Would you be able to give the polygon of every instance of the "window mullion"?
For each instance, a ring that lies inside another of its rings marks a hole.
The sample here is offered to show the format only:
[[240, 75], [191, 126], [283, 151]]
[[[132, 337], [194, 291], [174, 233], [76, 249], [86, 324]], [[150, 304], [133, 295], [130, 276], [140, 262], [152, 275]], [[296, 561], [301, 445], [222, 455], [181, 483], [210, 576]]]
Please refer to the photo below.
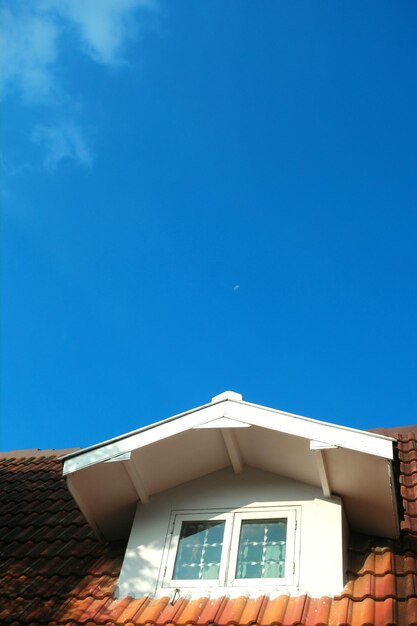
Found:
[[236, 573], [237, 557], [239, 544], [241, 525], [240, 515], [233, 514], [231, 522], [230, 538], [228, 554], [227, 555], [227, 586], [232, 586], [235, 578]]
[[234, 515], [232, 514], [227, 517], [225, 527], [223, 547], [221, 559], [221, 563], [219, 575], [219, 582], [220, 586], [229, 586], [230, 582], [230, 565], [231, 567], [230, 559], [231, 545], [232, 539], [234, 532]]

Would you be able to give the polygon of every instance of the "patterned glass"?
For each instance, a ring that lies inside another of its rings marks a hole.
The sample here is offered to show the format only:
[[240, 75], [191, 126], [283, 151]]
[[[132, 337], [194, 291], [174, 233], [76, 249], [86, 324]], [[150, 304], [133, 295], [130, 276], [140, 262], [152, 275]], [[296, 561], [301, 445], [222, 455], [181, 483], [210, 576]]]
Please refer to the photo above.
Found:
[[224, 532], [225, 521], [187, 521], [182, 523], [176, 559], [174, 568], [173, 579], [180, 580], [219, 579], [219, 573]]
[[236, 578], [283, 578], [285, 574], [285, 565], [287, 522], [286, 518], [285, 519], [242, 520], [236, 571]]

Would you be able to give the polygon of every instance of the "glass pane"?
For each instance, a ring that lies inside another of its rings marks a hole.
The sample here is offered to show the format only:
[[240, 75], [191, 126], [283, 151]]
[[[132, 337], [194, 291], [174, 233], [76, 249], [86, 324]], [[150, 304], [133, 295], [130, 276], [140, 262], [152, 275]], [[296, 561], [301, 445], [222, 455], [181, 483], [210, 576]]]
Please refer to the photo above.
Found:
[[182, 523], [178, 547], [173, 576], [173, 580], [188, 580], [217, 579], [219, 575], [222, 548], [225, 523], [224, 521], [187, 521]]
[[287, 533], [287, 520], [285, 519], [243, 520], [241, 525], [236, 572], [236, 578], [283, 578], [285, 574], [286, 537]]

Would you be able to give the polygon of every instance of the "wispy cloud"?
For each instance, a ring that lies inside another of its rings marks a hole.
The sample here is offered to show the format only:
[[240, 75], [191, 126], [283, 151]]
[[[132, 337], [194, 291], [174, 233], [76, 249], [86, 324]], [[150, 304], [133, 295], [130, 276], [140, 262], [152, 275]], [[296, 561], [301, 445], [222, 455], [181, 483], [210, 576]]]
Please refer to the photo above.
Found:
[[32, 140], [44, 147], [45, 151], [44, 165], [49, 171], [53, 171], [60, 162], [64, 160], [74, 160], [87, 167], [92, 167], [93, 159], [90, 149], [86, 143], [81, 131], [77, 126], [72, 123], [62, 123], [58, 125], [36, 125], [32, 134]]
[[29, 103], [45, 102], [49, 98], [56, 99], [56, 83], [54, 75], [54, 65], [58, 56], [57, 40], [59, 35], [59, 26], [46, 15], [37, 14], [31, 10], [13, 12], [9, 7], [5, 5], [0, 13], [2, 27], [0, 33], [0, 52], [2, 60], [2, 97], [6, 96], [16, 91]]
[[66, 93], [59, 80], [61, 54], [65, 32], [72, 35], [71, 42], [94, 62], [110, 68], [120, 67], [125, 62], [127, 45], [137, 34], [139, 26], [138, 10], [155, 8], [155, 0], [39, 0], [31, 4], [20, 0], [6, 1], [0, 12], [1, 27], [0, 36], [0, 52], [2, 60], [2, 79], [1, 94], [3, 98], [19, 96], [27, 106], [46, 107], [57, 121], [49, 125], [36, 124], [31, 137], [33, 141], [43, 146], [45, 150], [44, 166], [52, 172], [57, 164], [66, 158], [86, 167], [92, 167], [93, 157], [82, 124], [75, 118], [73, 100], [77, 100], [79, 95]]
[[137, 34], [138, 23], [134, 18], [134, 13], [140, 8], [154, 8], [154, 3], [149, 0], [91, 0], [44, 0], [43, 6], [69, 22], [77, 31], [83, 46], [84, 51], [96, 62], [113, 66], [122, 63], [124, 59], [124, 49], [128, 41]]

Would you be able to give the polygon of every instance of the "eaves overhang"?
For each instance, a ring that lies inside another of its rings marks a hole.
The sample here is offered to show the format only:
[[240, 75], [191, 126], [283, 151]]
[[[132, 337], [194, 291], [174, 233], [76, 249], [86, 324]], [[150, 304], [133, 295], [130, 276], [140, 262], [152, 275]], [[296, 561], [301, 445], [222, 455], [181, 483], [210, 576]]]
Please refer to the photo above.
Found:
[[356, 530], [382, 536], [396, 537], [399, 531], [396, 496], [393, 480], [393, 438], [316, 420], [243, 401], [240, 395], [233, 392], [225, 392], [208, 404], [63, 457], [63, 471], [71, 491], [88, 521], [98, 534], [113, 538], [127, 534], [133, 512], [139, 500], [144, 506], [153, 495], [229, 466], [236, 472], [244, 471], [246, 465], [320, 487], [325, 498], [337, 495], [342, 497], [350, 525]]

